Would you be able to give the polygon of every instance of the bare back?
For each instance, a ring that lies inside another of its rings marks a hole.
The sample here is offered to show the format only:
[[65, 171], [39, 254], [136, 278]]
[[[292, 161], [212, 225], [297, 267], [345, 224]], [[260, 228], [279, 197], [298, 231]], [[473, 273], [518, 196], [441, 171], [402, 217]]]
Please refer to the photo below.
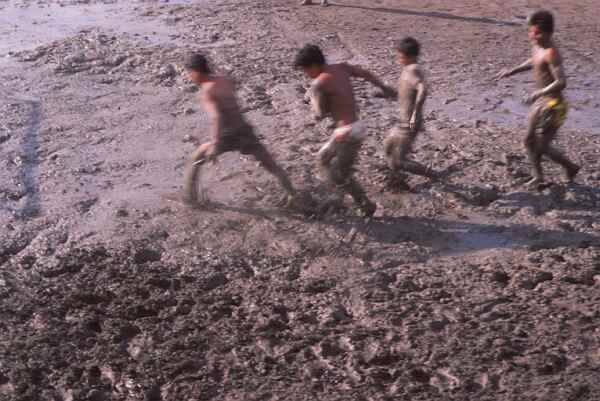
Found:
[[344, 63], [342, 64], [336, 64], [328, 65], [323, 73], [317, 77], [314, 84], [318, 87], [318, 90], [323, 98], [324, 105], [331, 115], [337, 126], [340, 127], [352, 124], [358, 120], [358, 114], [353, 90], [351, 81], [352, 71], [352, 67]]

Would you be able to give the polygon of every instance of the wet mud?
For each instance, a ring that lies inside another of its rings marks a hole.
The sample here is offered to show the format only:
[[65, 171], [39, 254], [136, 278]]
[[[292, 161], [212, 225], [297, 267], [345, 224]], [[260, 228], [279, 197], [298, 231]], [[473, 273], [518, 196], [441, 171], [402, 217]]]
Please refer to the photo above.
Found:
[[[598, 395], [600, 264], [600, 140], [595, 89], [598, 79], [595, 2], [554, 0], [547, 3], [559, 16], [558, 39], [566, 59], [571, 113], [557, 143], [582, 169], [575, 184], [564, 184], [560, 169], [545, 162], [550, 185], [535, 191], [525, 187], [531, 169], [522, 147], [525, 110], [518, 101], [531, 82], [527, 75], [499, 85], [490, 80], [498, 69], [519, 62], [529, 54], [523, 17], [532, 10], [526, 2], [454, 2], [338, 1], [328, 8], [297, 6], [296, 1], [237, 2], [215, 1], [0, 1], [0, 381], [1, 400], [480, 400], [593, 401]], [[327, 206], [330, 195], [315, 176], [315, 153], [330, 134], [328, 123], [313, 121], [302, 101], [308, 81], [290, 67], [296, 50], [306, 42], [318, 43], [332, 60], [361, 64], [391, 83], [400, 75], [390, 48], [394, 40], [409, 33], [423, 42], [423, 63], [433, 90], [427, 105], [426, 128], [417, 141], [414, 158], [445, 175], [439, 183], [410, 176], [408, 189], [395, 186], [386, 166], [381, 143], [393, 125], [397, 105], [379, 97], [365, 82], [355, 82], [361, 116], [370, 130], [356, 173], [379, 209], [371, 219], [360, 218], [350, 203], [303, 213], [278, 206], [283, 194], [275, 181], [250, 158], [229, 153], [201, 173], [213, 206], [191, 210], [171, 199], [180, 188], [183, 165], [194, 148], [209, 137], [208, 120], [196, 102], [197, 91], [182, 78], [181, 60], [190, 50], [207, 52], [216, 68], [237, 78], [241, 105], [259, 135], [299, 188]]]

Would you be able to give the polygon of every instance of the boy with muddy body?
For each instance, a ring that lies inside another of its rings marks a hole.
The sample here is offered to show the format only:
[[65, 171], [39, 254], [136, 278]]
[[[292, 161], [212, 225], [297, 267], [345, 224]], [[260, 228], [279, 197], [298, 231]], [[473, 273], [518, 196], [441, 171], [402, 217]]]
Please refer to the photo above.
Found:
[[567, 181], [572, 182], [579, 171], [580, 167], [571, 161], [551, 145], [566, 118], [568, 105], [562, 94], [566, 86], [566, 78], [562, 63], [562, 58], [552, 38], [554, 30], [554, 17], [550, 12], [541, 10], [533, 13], [528, 20], [528, 34], [533, 46], [532, 57], [520, 65], [510, 70], [506, 69], [502, 70], [495, 78], [500, 79], [533, 69], [536, 89], [532, 94], [523, 99], [525, 103], [531, 105], [531, 110], [529, 115], [527, 132], [524, 144], [533, 167], [533, 178], [526, 184], [532, 187], [538, 187], [544, 184], [544, 178], [541, 162], [544, 155], [564, 168]]
[[[427, 87], [424, 75], [418, 63], [418, 59], [420, 51], [420, 45], [414, 38], [408, 37], [401, 40], [396, 46], [397, 63], [403, 66], [398, 85], [399, 111], [398, 124], [384, 141], [384, 149], [389, 166], [393, 173], [406, 172], [427, 177], [431, 179], [437, 179], [439, 174], [416, 162], [408, 159], [418, 134], [423, 129], [423, 109], [427, 94]], [[403, 178], [394, 177], [397, 185], [404, 189], [409, 189]]]
[[184, 186], [183, 201], [190, 206], [198, 206], [198, 176], [200, 167], [207, 161], [216, 161], [218, 156], [226, 152], [237, 151], [245, 155], [252, 155], [269, 172], [275, 176], [288, 195], [287, 202], [290, 203], [294, 200], [296, 193], [286, 173], [274, 160], [271, 155], [255, 135], [252, 126], [245, 121], [235, 96], [235, 83], [228, 77], [213, 75], [205, 57], [200, 54], [193, 54], [185, 61], [185, 68], [189, 79], [201, 88], [200, 103], [212, 119], [211, 134], [211, 141], [204, 143], [198, 147], [187, 164], [184, 177]]
[[396, 91], [386, 85], [371, 73], [360, 67], [345, 63], [335, 64], [327, 64], [324, 56], [320, 48], [314, 45], [306, 45], [296, 56], [294, 64], [295, 68], [300, 69], [313, 81], [305, 99], [310, 103], [316, 119], [332, 118], [335, 124], [335, 128], [331, 137], [319, 151], [317, 157], [317, 161], [320, 178], [341, 192], [350, 194], [362, 213], [366, 216], [372, 216], [376, 210], [376, 205], [370, 201], [361, 185], [353, 177], [354, 167], [359, 151], [366, 136], [366, 126], [359, 119], [351, 81], [352, 77], [362, 78], [382, 89], [385, 96], [391, 97], [396, 96]]

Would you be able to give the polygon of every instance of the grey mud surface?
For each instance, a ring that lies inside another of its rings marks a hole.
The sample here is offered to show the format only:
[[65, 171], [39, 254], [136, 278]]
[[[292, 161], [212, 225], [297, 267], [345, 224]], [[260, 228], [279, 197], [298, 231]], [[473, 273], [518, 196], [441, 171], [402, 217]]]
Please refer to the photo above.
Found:
[[[528, 75], [498, 84], [490, 80], [497, 70], [520, 61], [529, 53], [523, 18], [539, 3], [522, 0], [488, 1], [338, 1], [330, 8], [296, 6], [296, 1], [2, 1], [0, 8], [0, 400], [436, 400], [593, 401], [600, 392], [600, 169], [598, 36], [600, 32], [595, 1], [548, 0], [544, 4], [559, 14], [558, 39], [566, 58], [572, 111], [558, 143], [583, 167], [575, 185], [564, 185], [557, 167], [545, 164], [553, 185], [539, 192], [524, 189], [530, 169], [521, 147], [526, 110], [517, 102], [531, 82]], [[239, 79], [239, 95], [248, 118], [298, 186], [325, 200], [325, 194], [314, 174], [314, 153], [329, 134], [328, 125], [313, 122], [301, 100], [307, 81], [290, 67], [295, 51], [307, 41], [321, 45], [333, 61], [348, 61], [368, 67], [391, 83], [400, 75], [390, 50], [392, 41], [409, 33], [423, 41], [423, 62], [432, 86], [425, 131], [418, 141], [415, 158], [451, 175], [442, 184], [411, 177], [411, 191], [399, 193], [388, 184], [381, 142], [393, 124], [395, 105], [378, 97], [366, 83], [355, 82], [362, 115], [370, 131], [357, 174], [380, 209], [372, 219], [362, 219], [349, 208], [310, 217], [275, 207], [282, 194], [274, 181], [250, 160], [237, 154], [227, 155], [202, 178], [217, 206], [209, 210], [188, 210], [164, 197], [179, 190], [184, 162], [196, 145], [207, 138], [207, 119], [195, 102], [195, 91], [180, 76], [180, 59], [192, 49], [207, 52], [219, 69]]]

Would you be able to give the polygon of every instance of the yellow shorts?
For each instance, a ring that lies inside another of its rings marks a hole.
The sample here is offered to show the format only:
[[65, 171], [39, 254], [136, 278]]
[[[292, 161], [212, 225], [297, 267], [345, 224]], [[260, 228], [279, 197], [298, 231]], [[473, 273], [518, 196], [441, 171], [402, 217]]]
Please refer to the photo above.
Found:
[[568, 113], [569, 105], [564, 99], [559, 99], [554, 98], [550, 99], [544, 99], [539, 112], [538, 122], [536, 125], [536, 130], [543, 132], [551, 128], [556, 130], [564, 124]]

